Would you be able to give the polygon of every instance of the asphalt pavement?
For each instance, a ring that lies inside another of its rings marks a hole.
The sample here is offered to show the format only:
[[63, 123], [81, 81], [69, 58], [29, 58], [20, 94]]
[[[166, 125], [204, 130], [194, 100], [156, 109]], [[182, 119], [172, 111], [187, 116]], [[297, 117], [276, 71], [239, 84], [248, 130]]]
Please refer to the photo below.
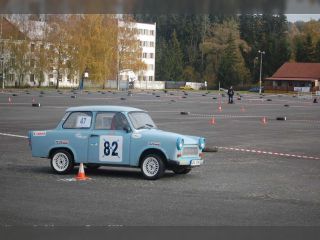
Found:
[[[227, 104], [227, 97], [220, 97], [216, 92], [178, 91], [133, 91], [131, 95], [126, 92], [106, 91], [78, 91], [62, 90], [58, 92], [54, 90], [13, 90], [0, 93], [0, 186], [1, 190], [0, 205], [0, 226], [179, 226], [219, 226], [223, 225], [258, 226], [320, 226], [320, 150], [319, 146], [320, 112], [320, 103], [312, 103], [312, 99], [280, 94], [245, 94], [235, 97], [235, 104]], [[54, 129], [67, 107], [84, 105], [119, 105], [137, 107], [148, 111], [160, 129], [191, 135], [202, 136], [206, 138], [208, 146], [218, 147], [218, 152], [205, 153], [205, 164], [182, 176], [168, 170], [162, 179], [155, 181], [144, 180], [139, 169], [105, 167], [85, 172], [92, 180], [80, 182], [72, 180], [77, 173], [77, 168], [70, 174], [61, 176], [53, 173], [48, 159], [32, 158], [26, 137], [28, 130]], [[32, 107], [32, 103], [40, 103], [41, 107]], [[285, 121], [276, 119], [286, 117]], [[185, 111], [189, 115], [180, 115]]]

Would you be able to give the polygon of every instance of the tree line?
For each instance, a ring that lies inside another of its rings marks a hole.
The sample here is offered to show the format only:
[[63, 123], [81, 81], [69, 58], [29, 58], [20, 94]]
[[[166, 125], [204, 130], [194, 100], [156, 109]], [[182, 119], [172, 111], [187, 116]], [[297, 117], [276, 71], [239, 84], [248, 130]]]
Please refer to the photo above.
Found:
[[129, 15], [125, 15], [120, 19], [121, 24], [118, 23], [118, 19], [115, 15], [107, 14], [86, 14], [84, 15], [46, 15], [43, 21], [35, 21], [29, 15], [27, 19], [16, 17], [12, 21], [19, 29], [24, 34], [22, 38], [18, 39], [12, 37], [3, 41], [6, 54], [5, 64], [7, 73], [14, 72], [18, 77], [18, 86], [22, 85], [26, 74], [32, 74], [37, 79], [39, 86], [45, 81], [44, 72], [55, 77], [55, 85], [58, 88], [63, 75], [70, 79], [75, 79], [79, 82], [85, 69], [89, 70], [91, 80], [104, 86], [106, 80], [111, 79], [116, 79], [120, 69], [130, 69], [134, 71], [138, 71], [146, 69], [146, 65], [141, 61], [142, 50], [136, 37], [136, 30], [133, 25], [135, 20]]
[[208, 82], [209, 87], [217, 87], [219, 82], [223, 88], [234, 84], [240, 88], [257, 84], [259, 77], [260, 57], [258, 50], [266, 52], [263, 56], [263, 77], [271, 76], [282, 64], [288, 61], [307, 62], [320, 62], [320, 21], [288, 23], [285, 15], [239, 15], [235, 16], [203, 15], [179, 15], [175, 14], [159, 15], [138, 14], [134, 16], [138, 22], [157, 22], [156, 69], [156, 80], [162, 80]]

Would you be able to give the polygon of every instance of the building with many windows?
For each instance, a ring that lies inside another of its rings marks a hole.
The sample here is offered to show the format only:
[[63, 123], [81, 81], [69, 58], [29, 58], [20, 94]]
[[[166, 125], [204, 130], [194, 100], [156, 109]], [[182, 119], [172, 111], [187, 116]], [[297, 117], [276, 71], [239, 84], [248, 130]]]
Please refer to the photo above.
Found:
[[132, 77], [132, 71], [129, 69], [120, 69], [120, 80], [132, 80], [151, 81], [155, 81], [155, 70], [156, 36], [156, 23], [152, 24], [142, 23], [132, 23], [131, 25], [136, 31], [136, 37], [139, 41], [140, 46], [142, 49], [142, 54], [141, 59], [147, 66], [146, 70], [135, 72], [134, 71], [135, 77]]

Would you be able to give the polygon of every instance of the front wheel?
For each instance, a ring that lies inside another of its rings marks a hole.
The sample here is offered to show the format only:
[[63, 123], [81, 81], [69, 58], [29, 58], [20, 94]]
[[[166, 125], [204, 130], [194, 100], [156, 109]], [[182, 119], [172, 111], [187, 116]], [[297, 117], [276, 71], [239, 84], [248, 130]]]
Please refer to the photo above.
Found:
[[191, 168], [189, 167], [176, 167], [178, 168], [174, 168], [173, 171], [175, 174], [188, 174], [191, 170]]
[[141, 163], [141, 170], [145, 178], [149, 180], [155, 180], [163, 176], [165, 170], [165, 166], [163, 162], [163, 160], [159, 155], [153, 154], [149, 154], [145, 156], [144, 156]]
[[59, 174], [66, 174], [70, 172], [73, 169], [74, 165], [74, 161], [73, 157], [68, 151], [64, 150], [60, 149], [62, 150], [57, 150], [52, 154], [51, 161], [51, 166], [54, 171]]

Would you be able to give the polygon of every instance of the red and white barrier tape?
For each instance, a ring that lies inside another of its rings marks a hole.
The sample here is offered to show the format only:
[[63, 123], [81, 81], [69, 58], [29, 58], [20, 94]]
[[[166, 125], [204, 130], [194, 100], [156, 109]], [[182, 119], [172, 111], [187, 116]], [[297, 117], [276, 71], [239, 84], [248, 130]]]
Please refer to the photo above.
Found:
[[320, 157], [315, 157], [303, 155], [299, 155], [293, 154], [282, 153], [267, 151], [258, 150], [248, 149], [239, 148], [227, 147], [219, 147], [217, 148], [222, 149], [234, 151], [247, 152], [261, 154], [272, 155], [277, 156], [292, 157], [296, 158], [309, 159], [320, 160]]

